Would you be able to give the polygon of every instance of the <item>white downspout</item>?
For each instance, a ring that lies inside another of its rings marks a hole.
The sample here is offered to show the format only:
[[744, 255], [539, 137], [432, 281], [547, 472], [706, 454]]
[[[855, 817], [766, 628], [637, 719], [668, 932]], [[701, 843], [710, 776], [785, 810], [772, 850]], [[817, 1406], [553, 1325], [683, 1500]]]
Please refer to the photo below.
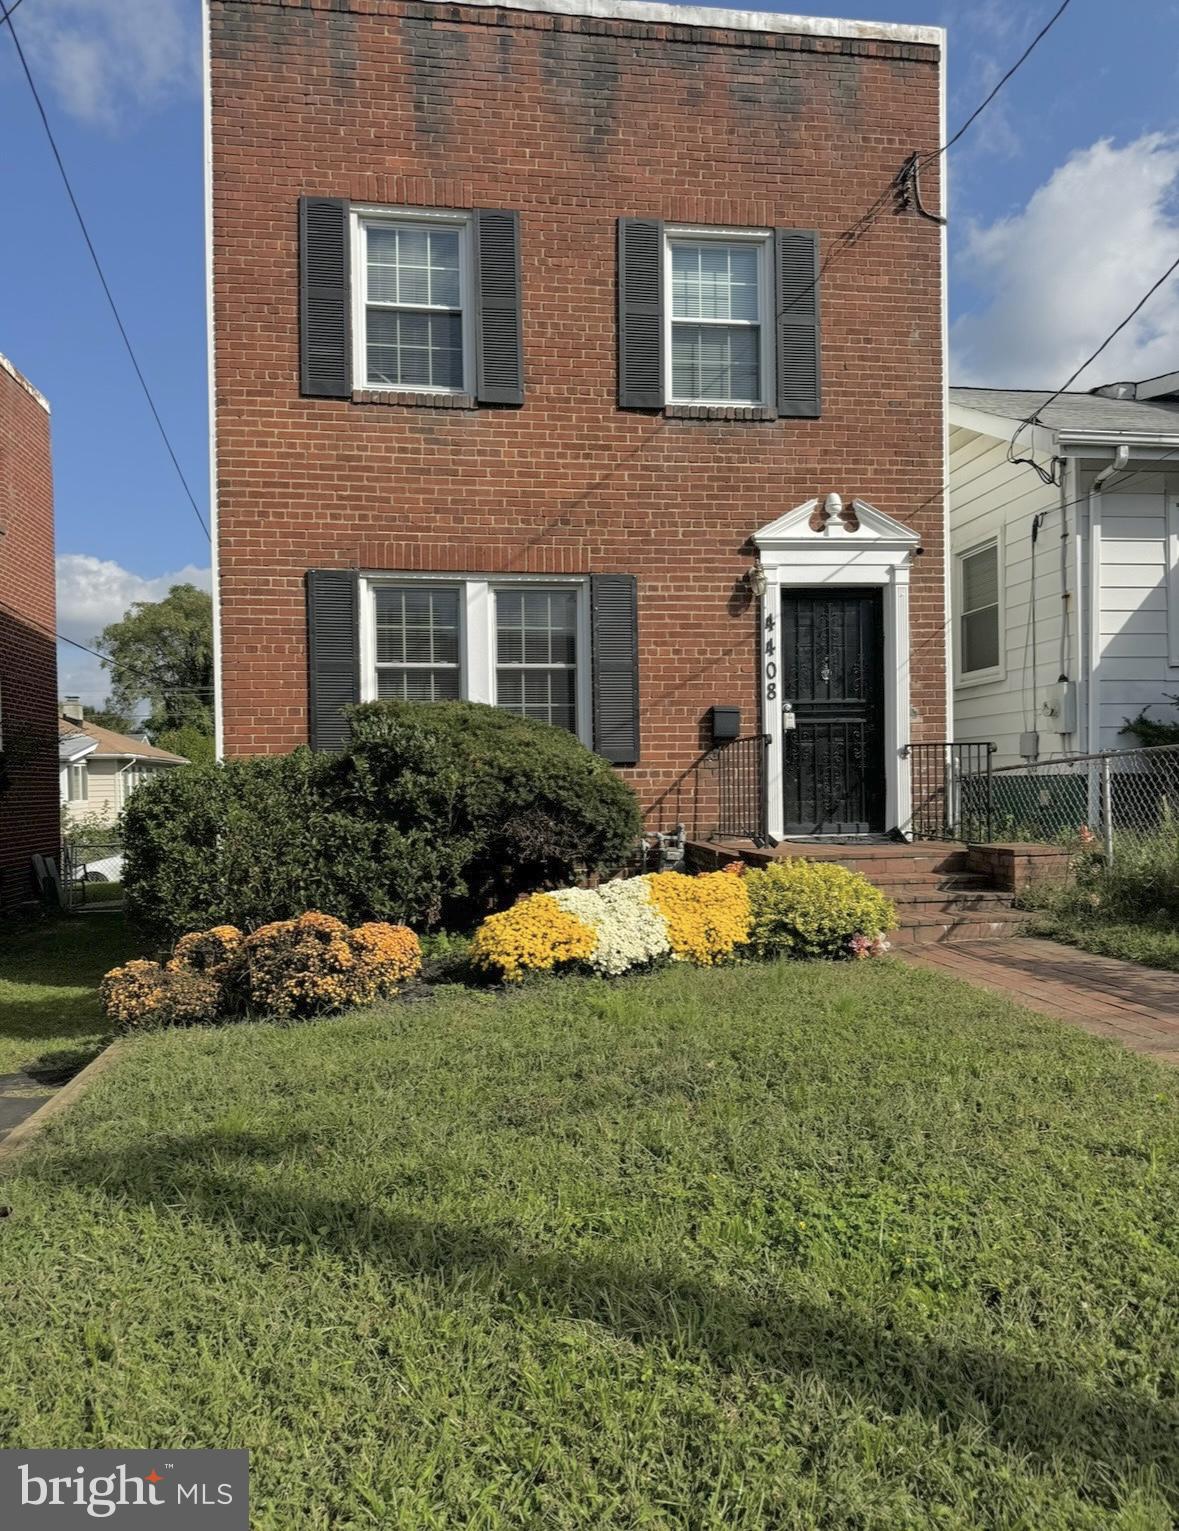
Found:
[[1102, 491], [1105, 484], [1114, 473], [1125, 469], [1129, 456], [1129, 445], [1122, 444], [1116, 448], [1113, 460], [1095, 475], [1088, 494], [1089, 514], [1089, 651], [1087, 712], [1088, 734], [1087, 749], [1090, 754], [1099, 754], [1101, 747], [1100, 700], [1100, 667], [1102, 652], [1101, 628], [1102, 538]]

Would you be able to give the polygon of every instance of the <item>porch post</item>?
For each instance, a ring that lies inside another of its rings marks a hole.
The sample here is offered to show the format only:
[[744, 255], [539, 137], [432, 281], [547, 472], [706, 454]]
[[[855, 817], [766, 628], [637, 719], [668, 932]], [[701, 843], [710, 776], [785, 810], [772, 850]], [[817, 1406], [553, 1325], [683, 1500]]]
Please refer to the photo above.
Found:
[[911, 733], [910, 627], [909, 614], [909, 568], [907, 560], [890, 568], [887, 594], [889, 619], [885, 625], [885, 748], [887, 773], [886, 828], [900, 830], [907, 838], [911, 830], [911, 777], [907, 754]]

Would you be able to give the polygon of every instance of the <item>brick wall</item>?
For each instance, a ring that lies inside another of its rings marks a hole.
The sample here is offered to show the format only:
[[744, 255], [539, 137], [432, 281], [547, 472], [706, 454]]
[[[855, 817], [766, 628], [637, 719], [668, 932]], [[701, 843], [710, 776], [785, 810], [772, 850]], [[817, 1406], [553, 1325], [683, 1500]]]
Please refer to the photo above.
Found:
[[[865, 237], [836, 254], [822, 278], [824, 406], [821, 420], [695, 420], [616, 408], [616, 217], [629, 214], [712, 225], [818, 227], [826, 256], [912, 152], [938, 143], [938, 50], [914, 43], [715, 30], [476, 7], [351, 0], [312, 4], [272, 0], [211, 0], [219, 535], [226, 752], [286, 751], [307, 739], [304, 572], [309, 568], [635, 573], [639, 581], [644, 755], [632, 778], [654, 824], [698, 823], [704, 717], [711, 703], [737, 703], [756, 724], [756, 615], [738, 584], [751, 562], [750, 533], [811, 495], [859, 496], [919, 530], [925, 551], [912, 572], [914, 737], [944, 737], [944, 662], [940, 240], [934, 224], [889, 209]], [[526, 401], [523, 409], [462, 409], [300, 398], [298, 390], [297, 197], [308, 192], [392, 205], [518, 208], [522, 220]], [[936, 166], [922, 177], [926, 204], [938, 205]]]
[[34, 853], [57, 857], [60, 848], [57, 752], [57, 684], [56, 649], [52, 634], [56, 626], [53, 503], [48, 406], [30, 385], [0, 357], [0, 713], [9, 786], [0, 790], [0, 907], [9, 907], [35, 895], [30, 859]]

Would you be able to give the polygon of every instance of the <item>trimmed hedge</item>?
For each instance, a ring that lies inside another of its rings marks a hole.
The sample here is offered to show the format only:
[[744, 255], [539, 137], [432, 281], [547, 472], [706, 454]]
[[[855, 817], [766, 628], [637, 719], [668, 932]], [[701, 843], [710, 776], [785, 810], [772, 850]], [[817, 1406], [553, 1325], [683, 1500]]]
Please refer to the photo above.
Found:
[[458, 926], [525, 893], [618, 869], [631, 858], [642, 830], [636, 797], [608, 765], [566, 732], [478, 704], [383, 703], [351, 708], [352, 741], [339, 756], [298, 749], [289, 755], [234, 759], [218, 766], [159, 774], [135, 793], [124, 814], [124, 885], [129, 911], [160, 938], [229, 922], [247, 930], [315, 908], [353, 925], [375, 918], [427, 928], [444, 921]]

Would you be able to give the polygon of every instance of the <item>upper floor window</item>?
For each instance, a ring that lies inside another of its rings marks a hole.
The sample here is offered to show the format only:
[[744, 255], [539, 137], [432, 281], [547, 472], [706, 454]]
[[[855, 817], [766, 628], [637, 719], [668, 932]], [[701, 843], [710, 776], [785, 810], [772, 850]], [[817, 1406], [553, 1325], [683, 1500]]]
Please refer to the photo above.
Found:
[[375, 216], [355, 213], [355, 304], [353, 351], [356, 388], [416, 392], [463, 393], [473, 388], [470, 334], [470, 222], [464, 215], [397, 214]]
[[665, 306], [671, 403], [759, 406], [769, 399], [772, 358], [772, 334], [766, 321], [770, 277], [769, 232], [739, 237], [692, 237], [671, 233], [666, 237], [670, 300]]
[[975, 679], [987, 678], [1001, 669], [1002, 636], [999, 543], [995, 541], [958, 556], [960, 668], [961, 677]]
[[767, 421], [776, 418], [815, 419], [821, 415], [820, 279], [819, 236], [813, 229], [719, 228], [667, 224], [659, 218], [623, 216], [618, 221], [618, 403], [623, 409], [665, 410], [679, 416]]

